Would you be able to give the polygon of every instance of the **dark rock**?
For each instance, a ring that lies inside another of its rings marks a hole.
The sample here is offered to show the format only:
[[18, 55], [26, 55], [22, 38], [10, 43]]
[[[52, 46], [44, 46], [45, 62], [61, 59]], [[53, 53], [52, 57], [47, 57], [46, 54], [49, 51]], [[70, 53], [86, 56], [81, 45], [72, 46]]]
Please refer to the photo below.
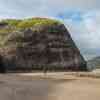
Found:
[[3, 22], [0, 22], [0, 28], [4, 28], [4, 27], [8, 26], [8, 24]]
[[48, 25], [46, 24], [34, 25], [33, 27], [27, 28], [20, 30], [13, 31], [6, 37], [4, 42], [5, 46], [1, 47], [0, 48], [0, 54], [2, 55], [3, 59], [4, 66], [9, 70], [30, 70], [34, 69], [41, 70], [45, 68], [49, 70], [62, 70], [66, 71], [70, 70], [75, 71], [82, 70], [80, 71], [85, 71], [87, 70], [86, 63], [79, 50], [76, 46], [71, 37], [68, 31], [63, 24], [59, 23], [57, 24]]
[[2, 58], [4, 57], [0, 56], [0, 73], [5, 73], [6, 71], [6, 69], [4, 65], [3, 60]]

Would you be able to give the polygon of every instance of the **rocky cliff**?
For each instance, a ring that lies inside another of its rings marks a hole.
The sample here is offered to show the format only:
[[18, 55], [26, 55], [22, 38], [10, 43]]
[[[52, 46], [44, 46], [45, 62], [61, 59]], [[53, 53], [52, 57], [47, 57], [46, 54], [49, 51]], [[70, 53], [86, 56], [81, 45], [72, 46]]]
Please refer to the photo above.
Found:
[[0, 52], [1, 66], [8, 70], [36, 70], [34, 69], [40, 70], [44, 69], [51, 70], [63, 70], [67, 71], [70, 70], [74, 70], [78, 71], [79, 70], [83, 70], [81, 71], [87, 70], [86, 65], [86, 63], [79, 50], [76, 46], [71, 37], [68, 31], [63, 24], [55, 20], [42, 18], [30, 18], [32, 19], [16, 20], [12, 20], [10, 19], [1, 21], [0, 24]]

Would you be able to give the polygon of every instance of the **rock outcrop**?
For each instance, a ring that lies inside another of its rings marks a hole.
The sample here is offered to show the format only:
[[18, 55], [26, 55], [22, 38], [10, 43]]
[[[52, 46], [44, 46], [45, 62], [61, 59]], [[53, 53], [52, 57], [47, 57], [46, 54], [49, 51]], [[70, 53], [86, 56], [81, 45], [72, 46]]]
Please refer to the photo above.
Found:
[[86, 63], [79, 50], [76, 46], [71, 37], [68, 31], [63, 24], [57, 21], [49, 19], [39, 18], [32, 18], [34, 19], [20, 20], [5, 20], [1, 22], [0, 27], [3, 27], [1, 28], [0, 29], [0, 53], [2, 60], [2, 65], [8, 70], [32, 70], [42, 70], [45, 68], [48, 70], [66, 70], [64, 71], [73, 70], [77, 71], [80, 70], [85, 71], [87, 70]]

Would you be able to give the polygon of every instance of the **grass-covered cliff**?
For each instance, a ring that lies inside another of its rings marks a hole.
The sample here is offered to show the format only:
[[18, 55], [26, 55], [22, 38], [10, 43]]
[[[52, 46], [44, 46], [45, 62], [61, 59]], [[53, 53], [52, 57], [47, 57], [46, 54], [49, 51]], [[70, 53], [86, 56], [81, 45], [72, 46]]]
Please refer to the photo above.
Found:
[[14, 27], [14, 28], [18, 29], [22, 28], [20, 29], [25, 28], [29, 28], [34, 26], [35, 25], [48, 25], [59, 24], [60, 22], [56, 20], [52, 19], [44, 18], [31, 18], [27, 19], [19, 20], [15, 19], [11, 19], [1, 20], [0, 23], [4, 23], [9, 25], [10, 26]]
[[45, 18], [29, 18], [31, 19], [26, 19], [20, 20], [12, 19], [2, 20], [0, 23], [0, 58], [2, 59], [0, 63], [7, 69], [11, 69], [15, 70], [20, 69], [37, 69], [42, 70], [46, 68], [48, 70], [77, 70], [87, 70], [86, 62], [80, 53], [79, 49], [77, 48], [70, 35], [70, 34], [65, 26], [60, 22], [56, 20]]
[[37, 31], [39, 30], [37, 29], [32, 29], [33, 27], [38, 26], [45, 26], [43, 25], [47, 26], [51, 26], [54, 25], [61, 24], [61, 22], [57, 20], [45, 18], [30, 18], [26, 19], [19, 19], [21, 20], [15, 19], [9, 19], [1, 20], [0, 23], [0, 46], [5, 46], [6, 39], [11, 35], [9, 34], [15, 33], [13, 32], [17, 32], [17, 33], [29, 28], [34, 31], [34, 30]]

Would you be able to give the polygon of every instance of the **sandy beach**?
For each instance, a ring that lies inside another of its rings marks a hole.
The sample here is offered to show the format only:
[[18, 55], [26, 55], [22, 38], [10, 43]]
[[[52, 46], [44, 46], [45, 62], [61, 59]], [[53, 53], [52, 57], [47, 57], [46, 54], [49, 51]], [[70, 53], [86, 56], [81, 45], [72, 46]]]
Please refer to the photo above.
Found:
[[80, 77], [73, 75], [69, 75], [66, 73], [50, 73], [46, 75], [42, 73], [33, 73], [25, 74], [21, 73], [23, 74], [0, 74], [0, 100], [81, 100], [100, 100], [100, 80], [99, 78], [85, 77]]

